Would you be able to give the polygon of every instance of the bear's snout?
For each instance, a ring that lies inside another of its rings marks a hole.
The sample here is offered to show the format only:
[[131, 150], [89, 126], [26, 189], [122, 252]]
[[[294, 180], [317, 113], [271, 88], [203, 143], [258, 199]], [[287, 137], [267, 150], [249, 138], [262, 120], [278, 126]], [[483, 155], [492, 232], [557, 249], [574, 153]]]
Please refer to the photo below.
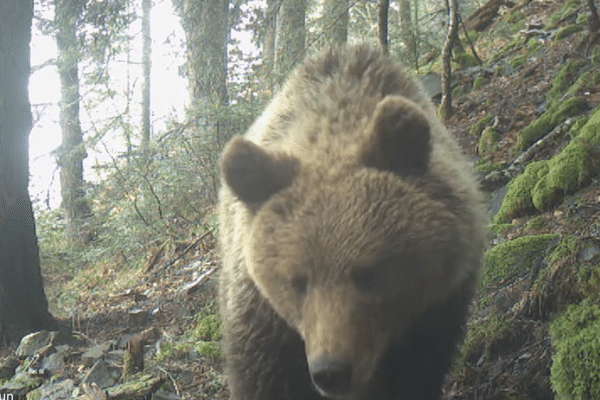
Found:
[[351, 391], [352, 383], [352, 365], [346, 360], [327, 357], [321, 357], [309, 363], [309, 369], [312, 380], [316, 387], [323, 395], [334, 398], [346, 395]]

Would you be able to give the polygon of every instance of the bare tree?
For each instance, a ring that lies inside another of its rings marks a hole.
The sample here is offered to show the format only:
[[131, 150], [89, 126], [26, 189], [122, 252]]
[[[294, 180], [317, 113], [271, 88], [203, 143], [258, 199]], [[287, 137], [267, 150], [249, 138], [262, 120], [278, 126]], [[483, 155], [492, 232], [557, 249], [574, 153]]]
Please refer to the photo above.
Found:
[[385, 53], [389, 53], [388, 42], [388, 18], [389, 4], [389, 0], [380, 0], [379, 6], [378, 23], [378, 33], [379, 41]]
[[144, 83], [142, 89], [142, 143], [145, 144], [149, 143], [151, 132], [150, 109], [151, 66], [151, 39], [150, 22], [151, 0], [142, 0], [142, 27], [143, 49], [142, 59]]
[[443, 60], [442, 77], [442, 89], [441, 112], [444, 119], [448, 117], [452, 114], [451, 83], [451, 60], [452, 50], [457, 36], [458, 28], [458, 0], [451, 0], [447, 3], [448, 5], [450, 18], [449, 19], [449, 26], [442, 53]]
[[0, 347], [6, 344], [15, 342], [25, 333], [52, 328], [55, 323], [53, 317], [49, 314], [47, 300], [44, 293], [39, 261], [39, 252], [35, 230], [35, 223], [32, 206], [28, 193], [29, 171], [28, 139], [32, 124], [32, 118], [28, 93], [28, 83], [31, 70], [30, 61], [30, 52], [31, 28], [33, 13], [33, 1], [13, 0], [1, 0], [0, 5]]
[[55, 0], [55, 21], [57, 28], [56, 39], [58, 51], [57, 65], [61, 83], [60, 120], [62, 135], [62, 141], [57, 160], [60, 167], [60, 174], [62, 205], [67, 215], [69, 240], [72, 245], [85, 244], [87, 236], [84, 231], [83, 222], [90, 214], [90, 209], [85, 198], [83, 171], [83, 159], [87, 157], [79, 115], [80, 107], [80, 88], [78, 68], [80, 48], [77, 36], [77, 29], [81, 4], [79, 0]]

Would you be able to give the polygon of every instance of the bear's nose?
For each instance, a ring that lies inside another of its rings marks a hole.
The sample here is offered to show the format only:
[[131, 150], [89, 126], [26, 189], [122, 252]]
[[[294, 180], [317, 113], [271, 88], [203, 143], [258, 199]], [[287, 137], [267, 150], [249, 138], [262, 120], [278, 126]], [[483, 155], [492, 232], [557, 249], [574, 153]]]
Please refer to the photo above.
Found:
[[351, 388], [352, 374], [352, 368], [349, 362], [342, 360], [323, 357], [309, 363], [309, 369], [313, 382], [322, 395], [333, 397], [343, 395], [349, 392]]

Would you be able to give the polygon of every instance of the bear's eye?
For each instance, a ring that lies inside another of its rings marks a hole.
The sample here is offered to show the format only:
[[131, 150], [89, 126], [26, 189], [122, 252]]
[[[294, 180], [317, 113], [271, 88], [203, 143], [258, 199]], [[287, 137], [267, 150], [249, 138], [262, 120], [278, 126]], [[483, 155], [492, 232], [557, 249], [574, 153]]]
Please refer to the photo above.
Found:
[[351, 278], [355, 286], [360, 290], [368, 292], [374, 292], [383, 290], [385, 287], [385, 279], [383, 273], [379, 270], [375, 268], [370, 267], [368, 268], [362, 268], [356, 269], [351, 272]]
[[298, 276], [291, 279], [291, 285], [296, 292], [300, 295], [304, 295], [306, 293], [308, 284], [308, 277], [306, 276]]

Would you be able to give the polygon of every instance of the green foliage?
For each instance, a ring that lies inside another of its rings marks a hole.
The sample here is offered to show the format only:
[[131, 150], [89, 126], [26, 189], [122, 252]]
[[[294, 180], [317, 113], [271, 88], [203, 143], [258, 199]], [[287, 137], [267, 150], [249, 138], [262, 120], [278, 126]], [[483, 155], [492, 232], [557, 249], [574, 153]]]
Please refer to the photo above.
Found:
[[564, 314], [551, 323], [550, 328], [552, 343], [556, 350], [552, 358], [551, 374], [550, 381], [557, 400], [569, 400], [573, 399], [600, 400], [600, 343], [600, 307], [587, 299], [580, 304], [569, 306]]
[[483, 287], [493, 284], [505, 279], [510, 278], [531, 267], [536, 259], [540, 259], [544, 254], [551, 242], [558, 238], [558, 234], [545, 234], [543, 235], [523, 236], [507, 242], [501, 243], [488, 250], [484, 257], [483, 271], [480, 284]]
[[[461, 352], [460, 359], [470, 362], [476, 362], [481, 354], [481, 349], [486, 355], [486, 359], [489, 360], [492, 345], [494, 341], [510, 333], [510, 325], [505, 317], [492, 313], [484, 320], [479, 321], [469, 326], [464, 342], [461, 348]], [[483, 308], [492, 302], [491, 297], [487, 300], [483, 299], [484, 303]]]

